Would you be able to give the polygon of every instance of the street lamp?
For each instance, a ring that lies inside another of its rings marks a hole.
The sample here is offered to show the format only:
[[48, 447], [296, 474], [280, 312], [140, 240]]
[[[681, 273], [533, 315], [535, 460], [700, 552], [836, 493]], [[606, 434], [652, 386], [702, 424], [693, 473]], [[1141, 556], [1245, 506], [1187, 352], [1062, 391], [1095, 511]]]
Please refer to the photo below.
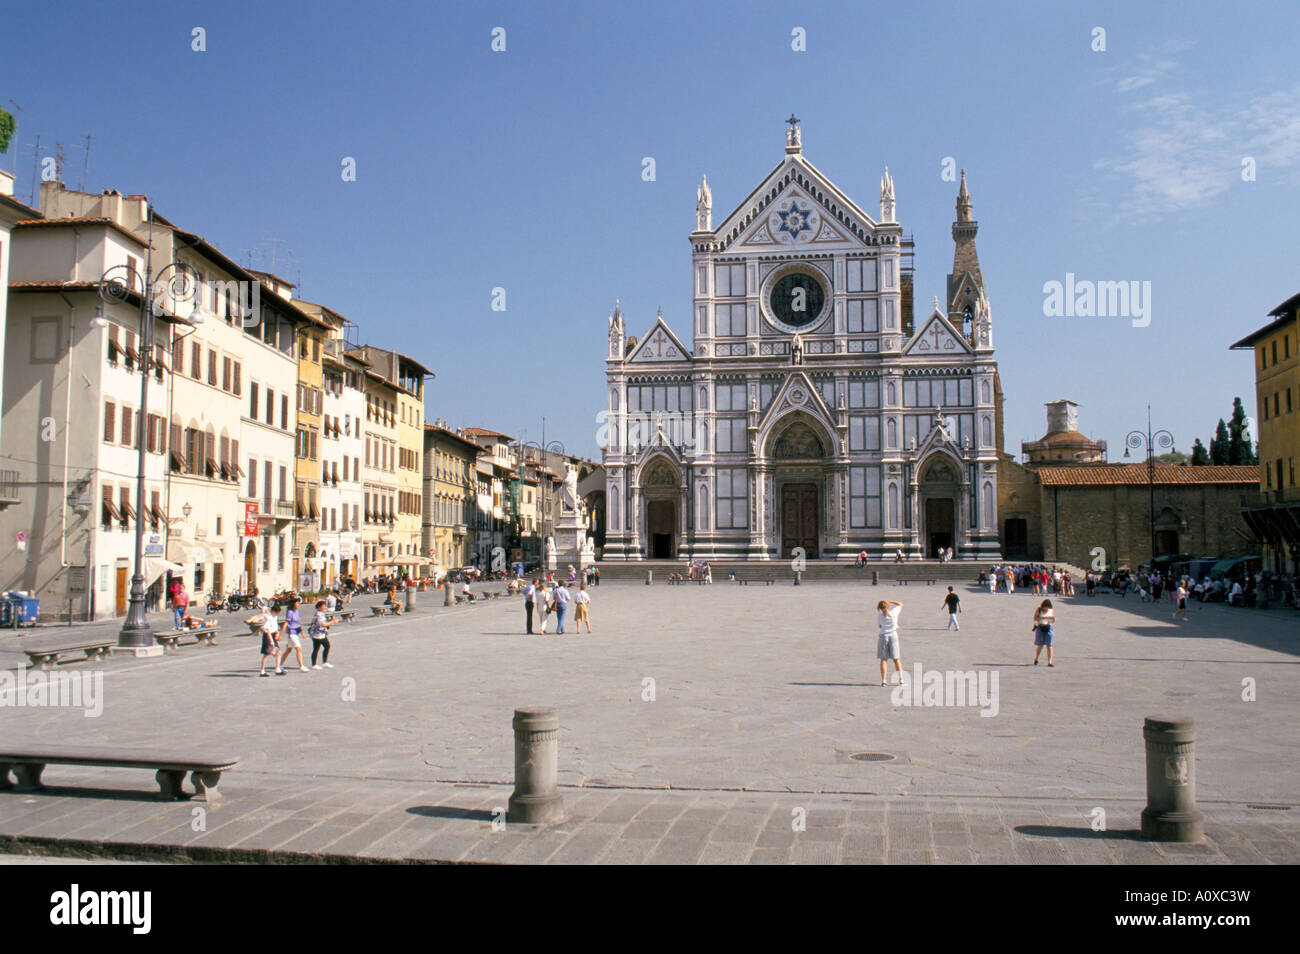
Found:
[[[98, 294], [102, 303], [121, 304], [138, 294], [140, 303], [140, 359], [137, 367], [142, 377], [138, 421], [148, 427], [148, 388], [153, 352], [153, 320], [165, 310], [176, 313], [176, 304], [192, 301], [191, 321], [202, 322], [200, 280], [197, 270], [183, 262], [175, 261], [153, 274], [151, 265], [152, 239], [150, 235], [143, 277], [128, 265], [114, 266], [103, 273], [98, 283]], [[147, 440], [141, 436], [138, 441], [136, 502], [138, 506], [134, 545], [134, 572], [131, 585], [129, 610], [118, 638], [119, 648], [138, 650], [154, 647], [155, 643], [146, 615], [143, 561], [144, 522], [141, 515], [146, 492], [145, 484]], [[96, 328], [108, 323], [101, 303], [92, 322]], [[153, 211], [149, 206], [149, 228], [152, 233]]]
[[1158, 446], [1163, 449], [1173, 449], [1175, 441], [1173, 435], [1167, 430], [1152, 431], [1151, 427], [1150, 404], [1147, 408], [1148, 423], [1145, 433], [1139, 430], [1130, 431], [1125, 439], [1126, 447], [1123, 458], [1130, 458], [1130, 449], [1137, 449], [1145, 447], [1147, 457], [1149, 500], [1149, 521], [1151, 554], [1150, 561], [1153, 568], [1156, 555], [1156, 537], [1154, 515], [1154, 472], [1155, 468], [1154, 447]]

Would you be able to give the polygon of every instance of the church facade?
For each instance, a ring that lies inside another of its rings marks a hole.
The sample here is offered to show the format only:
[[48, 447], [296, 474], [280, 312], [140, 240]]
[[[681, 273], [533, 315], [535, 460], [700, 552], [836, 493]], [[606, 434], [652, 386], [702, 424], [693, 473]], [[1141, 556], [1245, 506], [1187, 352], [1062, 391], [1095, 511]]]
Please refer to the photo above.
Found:
[[642, 338], [628, 336], [620, 306], [609, 316], [606, 403], [602, 440], [606, 478], [606, 560], [851, 560], [864, 549], [873, 560], [934, 558], [939, 547], [952, 547], [955, 558], [987, 560], [998, 556], [997, 461], [1001, 442], [992, 319], [975, 248], [976, 223], [963, 171], [953, 227], [954, 263], [944, 297], [921, 321], [912, 320], [911, 243], [896, 219], [893, 180], [885, 168], [877, 217], [870, 216], [803, 156], [799, 121], [790, 118], [783, 161], [715, 228], [707, 179], [698, 188], [696, 229], [691, 233], [693, 303], [689, 346], [659, 316]]

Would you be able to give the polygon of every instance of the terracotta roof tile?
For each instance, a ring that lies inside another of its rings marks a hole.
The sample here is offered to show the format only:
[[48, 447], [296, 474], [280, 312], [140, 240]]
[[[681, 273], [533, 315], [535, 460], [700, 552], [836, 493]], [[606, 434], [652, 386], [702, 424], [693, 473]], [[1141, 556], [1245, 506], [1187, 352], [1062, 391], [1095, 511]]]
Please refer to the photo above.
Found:
[[[1082, 466], [1042, 466], [1037, 471], [1041, 483], [1046, 486], [1135, 485], [1146, 485], [1148, 480], [1147, 464], [1099, 464]], [[1256, 466], [1209, 465], [1196, 467], [1158, 464], [1155, 468], [1155, 483], [1161, 485], [1240, 484], [1259, 484], [1259, 471]]]

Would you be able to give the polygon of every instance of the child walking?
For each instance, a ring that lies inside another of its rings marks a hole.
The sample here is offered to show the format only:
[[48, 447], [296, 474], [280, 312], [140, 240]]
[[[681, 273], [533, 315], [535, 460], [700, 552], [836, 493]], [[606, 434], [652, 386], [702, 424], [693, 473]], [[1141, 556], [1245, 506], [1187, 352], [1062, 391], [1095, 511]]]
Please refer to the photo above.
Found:
[[326, 615], [327, 603], [324, 599], [315, 604], [316, 612], [309, 629], [309, 634], [312, 640], [311, 668], [315, 670], [322, 670], [322, 665], [317, 664], [318, 653], [323, 649], [322, 661], [324, 668], [334, 668], [329, 661], [330, 648], [329, 629], [335, 622]]

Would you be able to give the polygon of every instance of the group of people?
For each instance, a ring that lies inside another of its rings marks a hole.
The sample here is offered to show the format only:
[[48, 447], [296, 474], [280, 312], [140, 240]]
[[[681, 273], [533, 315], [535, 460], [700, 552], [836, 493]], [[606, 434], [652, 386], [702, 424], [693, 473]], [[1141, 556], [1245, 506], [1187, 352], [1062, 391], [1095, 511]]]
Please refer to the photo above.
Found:
[[1010, 594], [1019, 586], [1032, 591], [1033, 595], [1044, 595], [1073, 596], [1075, 591], [1069, 572], [1059, 568], [1036, 564], [1009, 565], [1001, 564], [980, 571], [978, 583], [988, 586], [989, 593], [1004, 592]]
[[[891, 660], [898, 675], [898, 685], [905, 684], [901, 661], [900, 634], [899, 624], [903, 603], [896, 600], [881, 600], [876, 606], [878, 630], [877, 656], [882, 686], [889, 685], [888, 665]], [[1054, 667], [1055, 612], [1050, 599], [1045, 599], [1035, 608], [1032, 627], [1035, 649], [1032, 664], [1038, 666], [1043, 647], [1047, 649], [1047, 666]], [[948, 614], [948, 629], [960, 631], [958, 616], [962, 613], [960, 598], [950, 585], [940, 607]]]
[[[524, 589], [526, 635], [546, 635], [548, 618], [554, 612], [556, 619], [556, 635], [565, 634], [564, 626], [569, 604], [573, 603], [576, 607], [574, 620], [579, 634], [585, 622], [589, 636], [593, 632], [590, 620], [590, 596], [585, 582], [581, 583], [576, 594], [571, 593], [564, 581], [557, 582], [548, 577], [545, 581], [536, 577]], [[534, 627], [535, 621], [537, 628], [536, 633]]]
[[[260, 677], [270, 677], [266, 667], [271, 663], [277, 675], [286, 675], [284, 665], [294, 653], [301, 672], [310, 671], [304, 660], [302, 638], [303, 626], [299, 610], [300, 600], [293, 596], [286, 608], [282, 622], [265, 600], [259, 601], [259, 612], [245, 621], [247, 625], [260, 627], [262, 633]], [[334, 621], [331, 615], [338, 607], [338, 597], [332, 593], [315, 603], [315, 613], [308, 628], [308, 635], [312, 642], [311, 669], [334, 668], [329, 661], [330, 649], [329, 630]]]

